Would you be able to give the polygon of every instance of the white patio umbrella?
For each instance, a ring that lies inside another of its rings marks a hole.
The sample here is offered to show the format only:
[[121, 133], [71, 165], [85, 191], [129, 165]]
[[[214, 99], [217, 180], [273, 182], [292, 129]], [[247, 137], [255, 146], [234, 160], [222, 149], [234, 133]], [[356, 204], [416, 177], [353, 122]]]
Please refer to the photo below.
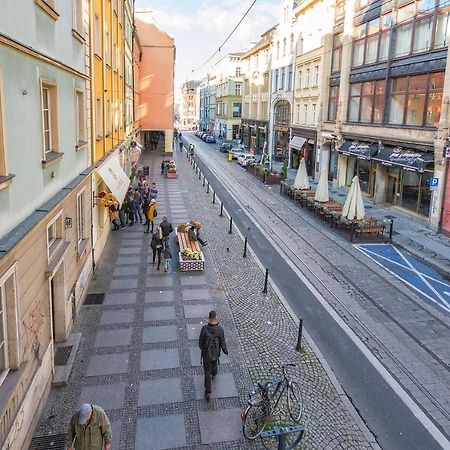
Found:
[[314, 199], [320, 202], [328, 202], [329, 200], [328, 181], [328, 172], [326, 168], [322, 168], [320, 172], [317, 188]]
[[297, 172], [293, 187], [297, 189], [309, 189], [310, 187], [304, 158], [302, 158]]
[[356, 176], [352, 179], [352, 183], [350, 188], [346, 199], [344, 205], [342, 212], [342, 217], [348, 218], [350, 221], [355, 219], [360, 220], [364, 219], [365, 215], [365, 210], [361, 190], [358, 176]]

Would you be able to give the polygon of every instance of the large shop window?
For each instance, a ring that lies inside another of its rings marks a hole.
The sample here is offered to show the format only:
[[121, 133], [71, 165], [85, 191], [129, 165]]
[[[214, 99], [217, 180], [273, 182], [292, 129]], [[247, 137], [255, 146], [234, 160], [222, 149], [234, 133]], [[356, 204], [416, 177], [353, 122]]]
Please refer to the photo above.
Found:
[[389, 123], [396, 125], [405, 125], [421, 127], [437, 127], [438, 125], [441, 111], [442, 95], [444, 80], [444, 72], [439, 73], [411, 76], [411, 77], [396, 78], [392, 80], [389, 116]]
[[348, 111], [348, 121], [351, 122], [376, 123], [381, 123], [383, 119], [386, 84], [385, 80], [379, 80], [360, 83], [355, 83], [350, 85], [350, 93]]
[[352, 66], [357, 67], [366, 64], [376, 63], [378, 61], [383, 61], [387, 59], [390, 39], [390, 31], [392, 20], [392, 15], [389, 13], [382, 16], [361, 24], [355, 28], [355, 39], [353, 45], [353, 53]]
[[335, 121], [336, 119], [337, 109], [339, 97], [339, 86], [331, 86], [330, 89], [329, 99], [328, 112], [328, 120], [331, 121]]
[[397, 14], [394, 56], [400, 57], [446, 47], [448, 43], [448, 26], [450, 6], [447, 0], [420, 0], [408, 4], [398, 9]]

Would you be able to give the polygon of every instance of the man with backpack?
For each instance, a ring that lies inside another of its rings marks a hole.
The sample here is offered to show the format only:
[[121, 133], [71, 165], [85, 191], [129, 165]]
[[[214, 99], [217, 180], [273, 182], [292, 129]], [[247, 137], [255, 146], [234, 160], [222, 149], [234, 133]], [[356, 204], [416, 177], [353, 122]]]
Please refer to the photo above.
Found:
[[210, 401], [212, 392], [211, 385], [211, 380], [214, 379], [218, 372], [218, 365], [221, 350], [226, 355], [228, 355], [228, 351], [223, 328], [218, 323], [216, 310], [209, 311], [208, 324], [202, 327], [199, 338], [199, 347], [201, 351], [201, 358], [203, 366], [205, 379], [204, 383], [205, 389], [205, 397], [207, 401]]

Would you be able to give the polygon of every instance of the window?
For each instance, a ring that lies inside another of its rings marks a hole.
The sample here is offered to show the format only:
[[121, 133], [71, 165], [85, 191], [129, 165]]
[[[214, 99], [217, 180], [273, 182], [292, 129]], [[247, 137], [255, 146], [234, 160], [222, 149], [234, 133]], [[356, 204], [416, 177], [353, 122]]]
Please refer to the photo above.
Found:
[[83, 21], [83, 13], [82, 9], [83, 5], [83, 1], [81, 0], [73, 0], [73, 29], [80, 35], [84, 38]]
[[286, 44], [287, 44], [286, 42], [286, 38], [284, 38], [283, 41], [283, 56], [286, 56]]
[[237, 96], [241, 96], [242, 94], [242, 84], [240, 83], [236, 83], [235, 86], [235, 95]]
[[110, 39], [110, 35], [108, 30], [106, 30], [105, 33], [105, 56], [106, 64], [111, 65], [111, 49], [110, 45], [111, 45]]
[[95, 53], [99, 56], [101, 56], [101, 37], [100, 20], [98, 16], [99, 15], [95, 15], [94, 20], [94, 38], [95, 42], [94, 43], [95, 49]]
[[448, 18], [450, 9], [447, 2], [440, 0], [419, 0], [398, 9], [397, 15], [396, 42], [394, 53], [396, 57], [406, 56], [410, 54], [425, 52], [435, 49], [446, 47], [447, 45]]
[[300, 69], [298, 72], [298, 89], [302, 89], [302, 79], [303, 71]]
[[280, 56], [280, 42], [278, 41], [276, 45], [276, 58], [278, 59]]
[[389, 119], [389, 123], [396, 125], [406, 125], [418, 127], [426, 126], [431, 127], [437, 127], [439, 122], [441, 109], [443, 87], [444, 75], [443, 71], [438, 73], [421, 75], [392, 79], [391, 88]]
[[341, 66], [342, 47], [343, 43], [343, 33], [338, 33], [333, 36], [333, 41], [332, 60], [332, 64], [331, 71], [334, 72], [339, 71]]
[[107, 99], [106, 102], [105, 120], [106, 128], [106, 136], [109, 136], [111, 133], [111, 103], [110, 99]]
[[316, 106], [317, 106], [316, 104], [312, 104], [311, 119], [311, 123], [312, 125], [316, 125]]
[[1, 71], [0, 69], [0, 184], [2, 177], [6, 177], [8, 174], [7, 162], [6, 153], [5, 139], [5, 135], [3, 108], [3, 95]]
[[362, 24], [355, 28], [356, 33], [353, 45], [353, 54], [352, 65], [353, 67], [374, 63], [387, 59], [390, 39], [391, 16], [390, 12], [380, 17], [375, 18], [367, 22]]
[[44, 150], [44, 160], [46, 160], [49, 153], [58, 151], [58, 131], [57, 108], [57, 92], [56, 85], [47, 81], [42, 81], [41, 84], [42, 119], [43, 144]]
[[50, 259], [62, 241], [63, 231], [63, 227], [62, 214], [60, 213], [56, 218], [51, 221], [47, 227], [47, 248], [48, 258]]
[[309, 87], [310, 85], [310, 68], [307, 68], [306, 71], [305, 83], [305, 87]]
[[21, 353], [19, 347], [19, 330], [17, 305], [18, 303], [16, 270], [17, 272], [17, 262], [7, 270], [0, 278], [0, 384], [3, 382], [10, 369], [17, 369], [21, 362], [20, 357]]
[[113, 70], [117, 71], [117, 47], [116, 43], [113, 44], [112, 61], [112, 66]]
[[75, 95], [75, 104], [76, 108], [75, 113], [75, 122], [76, 140], [75, 144], [77, 147], [86, 143], [86, 129], [85, 116], [84, 97], [84, 93], [80, 90], [76, 90]]
[[290, 36], [290, 52], [292, 53], [294, 49], [294, 36], [292, 33]]
[[77, 201], [76, 205], [77, 209], [77, 241], [79, 246], [84, 239], [86, 239], [85, 218], [85, 192], [84, 190], [77, 195]]
[[300, 112], [301, 108], [299, 104], [297, 105], [296, 106], [296, 115], [297, 123], [300, 123]]
[[351, 122], [376, 123], [380, 123], [383, 121], [385, 88], [385, 83], [384, 79], [379, 81], [372, 81], [360, 83], [355, 83], [350, 85], [350, 93], [348, 109], [348, 121]]
[[291, 65], [290, 67], [289, 65], [288, 82], [288, 90], [292, 90], [292, 86], [293, 66]]
[[319, 84], [319, 67], [317, 64], [314, 68], [314, 78], [313, 82], [314, 86], [318, 86]]
[[236, 75], [237, 77], [241, 76], [241, 69], [240, 67], [236, 67]]
[[305, 104], [303, 106], [303, 123], [306, 124], [308, 123], [308, 106], [309, 105]]
[[102, 113], [102, 102], [101, 98], [97, 98], [96, 101], [96, 109], [95, 113], [96, 121], [96, 135], [97, 140], [98, 140], [102, 139], [103, 135]]
[[233, 103], [233, 118], [240, 118], [242, 115], [242, 104], [240, 103]]
[[338, 102], [339, 100], [339, 86], [331, 86], [330, 89], [329, 99], [328, 110], [328, 120], [331, 121], [335, 121], [336, 119]]
[[284, 90], [285, 88], [285, 74], [286, 68], [282, 68], [281, 71], [281, 83], [279, 87], [279, 89]]

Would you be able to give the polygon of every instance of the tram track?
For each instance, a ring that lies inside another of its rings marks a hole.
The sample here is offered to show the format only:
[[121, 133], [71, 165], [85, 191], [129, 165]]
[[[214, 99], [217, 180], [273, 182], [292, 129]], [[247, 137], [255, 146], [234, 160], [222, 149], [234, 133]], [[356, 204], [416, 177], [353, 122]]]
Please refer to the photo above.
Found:
[[[275, 210], [267, 199], [268, 197], [289, 210], [300, 221], [310, 227], [310, 223], [296, 211], [296, 209], [281, 197], [258, 185], [256, 181], [250, 180], [254, 188], [250, 190], [238, 176], [232, 177], [232, 181], [223, 175], [219, 168], [229, 171], [229, 162], [211, 158], [207, 152], [201, 152], [200, 157], [209, 170], [216, 178], [234, 197], [254, 223], [258, 222], [267, 227], [272, 239], [301, 271], [306, 271], [313, 280], [326, 294], [325, 298], [333, 308], [355, 332], [386, 369], [392, 373], [392, 368], [386, 365], [382, 358], [383, 354], [387, 355], [395, 367], [408, 378], [411, 382], [434, 406], [446, 419], [450, 421], [450, 412], [436, 397], [375, 334], [320, 278], [311, 268], [309, 264], [295, 251], [290, 244], [278, 236], [279, 224], [273, 221], [273, 217], [306, 245], [324, 261], [329, 265], [330, 269], [323, 271], [341, 284], [347, 285], [349, 295], [359, 302], [364, 301], [369, 304], [391, 322], [447, 372], [450, 373], [450, 367], [442, 358], [425, 345], [385, 308], [381, 305], [368, 294], [322, 252], [311, 244], [288, 220]], [[328, 235], [318, 228], [313, 228], [315, 232], [335, 246], [356, 264], [365, 266], [371, 273], [375, 273], [381, 283], [386, 283], [413, 308], [419, 308], [431, 319], [436, 321], [446, 329], [450, 329], [449, 324], [404, 293], [401, 289], [389, 280], [379, 274], [374, 272], [371, 266], [355, 256], [341, 244], [331, 239]], [[258, 202], [266, 211], [266, 215], [258, 211], [256, 207], [250, 206]], [[393, 375], [410, 395], [415, 396], [398, 377]], [[243, 205], [242, 196], [243, 189], [249, 198]]]

